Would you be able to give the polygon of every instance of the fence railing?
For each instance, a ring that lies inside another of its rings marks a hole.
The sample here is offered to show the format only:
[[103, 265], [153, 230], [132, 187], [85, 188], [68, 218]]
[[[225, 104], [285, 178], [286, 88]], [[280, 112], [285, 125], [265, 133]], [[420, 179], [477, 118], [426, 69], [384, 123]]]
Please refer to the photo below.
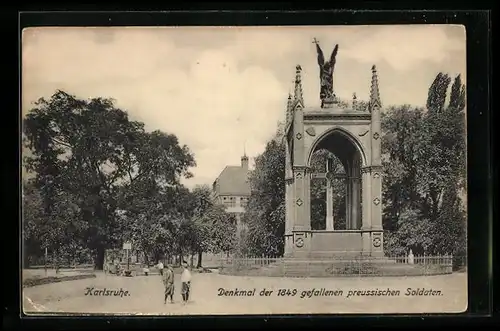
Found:
[[255, 268], [267, 266], [277, 263], [284, 259], [280, 257], [263, 257], [226, 257], [221, 259], [221, 267], [224, 268], [230, 267], [242, 269], [249, 268]]
[[393, 256], [373, 257], [361, 256], [338, 256], [308, 259], [298, 259], [278, 257], [229, 257], [221, 260], [220, 272], [224, 274], [245, 275], [280, 276], [315, 277], [338, 276], [406, 276], [448, 274], [455, 270], [454, 266], [458, 263], [465, 266], [465, 257], [455, 257], [451, 255], [423, 256]]

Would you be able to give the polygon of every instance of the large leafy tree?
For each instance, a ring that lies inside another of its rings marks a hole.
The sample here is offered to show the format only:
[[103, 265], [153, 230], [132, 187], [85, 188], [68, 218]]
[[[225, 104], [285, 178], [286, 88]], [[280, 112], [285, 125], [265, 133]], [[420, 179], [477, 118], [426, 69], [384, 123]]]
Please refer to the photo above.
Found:
[[211, 242], [209, 246], [211, 252], [215, 253], [224, 252], [228, 253], [232, 251], [236, 244], [236, 220], [234, 216], [226, 212], [224, 206], [220, 205], [215, 205], [208, 209], [203, 218], [203, 222], [208, 225], [208, 231]]
[[[193, 211], [193, 237], [191, 245], [193, 249], [198, 255], [197, 264], [198, 269], [202, 267], [202, 262], [203, 252], [208, 252], [212, 251], [214, 247], [212, 237], [212, 232], [214, 229], [212, 217], [212, 211], [214, 207], [214, 202], [212, 198], [212, 191], [210, 187], [206, 185], [194, 187], [192, 191]], [[232, 234], [227, 231], [228, 236]], [[222, 218], [224, 221], [224, 216]]]
[[267, 145], [265, 151], [255, 159], [255, 168], [251, 173], [249, 178], [251, 187], [251, 194], [244, 217], [244, 222], [247, 224], [248, 230], [246, 234], [248, 250], [250, 254], [258, 256], [265, 255], [280, 255], [284, 253], [285, 201], [285, 185], [284, 181], [285, 163], [285, 146], [278, 133]]
[[456, 77], [452, 86], [448, 105], [446, 105], [447, 91], [451, 80], [447, 74], [439, 73], [430, 87], [426, 110], [413, 108], [408, 106], [390, 108], [383, 118], [383, 129], [385, 134], [383, 138], [384, 164], [384, 227], [388, 232], [387, 239], [388, 249], [395, 251], [411, 248], [418, 253], [426, 252], [438, 254], [464, 254], [465, 232], [464, 210], [459, 195], [465, 184], [466, 167], [465, 162], [465, 87], [462, 83], [460, 76]]
[[[139, 181], [130, 187], [123, 187], [127, 191], [122, 194], [121, 215], [122, 220], [119, 232], [124, 240], [131, 241], [134, 247], [143, 253], [145, 260], [149, 262], [149, 257], [153, 257], [155, 262], [164, 256], [171, 257], [175, 255], [180, 255], [188, 250], [188, 243], [185, 238], [186, 224], [190, 219], [192, 211], [192, 205], [191, 194], [187, 188], [181, 185], [175, 186], [159, 186], [149, 181]], [[142, 186], [138, 184], [144, 182]]]
[[445, 108], [446, 97], [448, 88], [451, 81], [449, 75], [440, 72], [436, 76], [434, 80], [429, 89], [427, 101], [426, 106], [429, 112], [434, 113], [438, 113], [442, 112]]
[[116, 107], [111, 99], [96, 98], [89, 100], [82, 100], [62, 91], [58, 91], [49, 99], [40, 99], [26, 117], [24, 123], [25, 146], [31, 151], [31, 155], [25, 158], [25, 164], [28, 170], [36, 174], [35, 182], [42, 192], [45, 217], [49, 216], [53, 210], [57, 210], [56, 202], [60, 192], [66, 192], [78, 208], [78, 218], [85, 224], [82, 236], [86, 246], [93, 250], [97, 269], [103, 267], [105, 249], [117, 246], [122, 239], [119, 229], [117, 211], [124, 200], [130, 202], [138, 200], [135, 195], [123, 197], [124, 192], [134, 191], [134, 187], [138, 186], [146, 189], [140, 194], [153, 195], [162, 188], [179, 186], [180, 178], [192, 176], [187, 169], [195, 165], [194, 159], [187, 146], [180, 146], [175, 136], [158, 131], [150, 133], [146, 132], [143, 123], [130, 120], [126, 112]]
[[23, 261], [25, 266], [27, 266], [40, 258], [43, 254], [43, 246], [40, 234], [42, 230], [40, 225], [43, 221], [43, 198], [39, 190], [29, 181], [23, 181], [22, 191], [23, 201], [23, 229], [22, 233], [23, 243]]
[[417, 154], [422, 152], [417, 146], [421, 137], [424, 113], [424, 109], [416, 108], [407, 105], [389, 108], [382, 116], [382, 128], [383, 132], [382, 141], [382, 146], [383, 156], [382, 163], [384, 172], [383, 189], [383, 199], [384, 203], [383, 220], [384, 229], [391, 231], [397, 228], [398, 215], [408, 210], [418, 210], [420, 207], [420, 196], [417, 189], [417, 173], [418, 167]]
[[25, 263], [29, 264], [29, 257], [39, 259], [44, 253], [45, 248], [49, 253], [50, 261], [57, 265], [61, 263], [70, 264], [79, 259], [80, 255], [85, 252], [85, 248], [81, 244], [84, 231], [86, 231], [86, 225], [82, 223], [79, 217], [80, 210], [73, 196], [63, 191], [58, 191], [56, 198], [49, 213], [45, 212], [43, 205], [43, 198], [39, 189], [34, 184], [32, 180], [23, 182], [23, 204], [24, 216], [23, 221], [24, 259]]

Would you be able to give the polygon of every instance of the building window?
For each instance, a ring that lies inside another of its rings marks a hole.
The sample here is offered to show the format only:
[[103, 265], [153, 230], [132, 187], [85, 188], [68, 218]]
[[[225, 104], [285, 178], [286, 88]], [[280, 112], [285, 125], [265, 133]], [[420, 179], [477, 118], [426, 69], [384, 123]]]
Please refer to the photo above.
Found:
[[240, 202], [241, 207], [246, 207], [248, 203], [248, 198], [241, 197], [243, 198], [239, 198], [241, 199]]
[[234, 197], [224, 197], [223, 200], [223, 204], [227, 207], [236, 207], [236, 198]]

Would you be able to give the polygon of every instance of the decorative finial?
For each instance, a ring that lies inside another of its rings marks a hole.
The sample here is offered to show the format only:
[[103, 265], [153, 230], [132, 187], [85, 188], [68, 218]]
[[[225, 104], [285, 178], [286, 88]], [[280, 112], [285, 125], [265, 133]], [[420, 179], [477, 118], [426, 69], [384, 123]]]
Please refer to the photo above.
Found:
[[372, 67], [372, 76], [370, 92], [370, 109], [372, 109], [375, 107], [381, 108], [381, 103], [379, 89], [378, 79], [376, 67], [374, 64]]
[[302, 85], [301, 80], [301, 73], [302, 69], [300, 65], [296, 65], [295, 88], [294, 92], [295, 100], [295, 101], [299, 101], [299, 100], [303, 103]]
[[288, 124], [292, 121], [293, 113], [293, 103], [292, 96], [291, 92], [289, 92], [287, 101], [286, 116], [286, 124]]
[[246, 158], [247, 158], [246, 151], [246, 141], [245, 139], [243, 146], [244, 144], [243, 149], [244, 150], [243, 157]]

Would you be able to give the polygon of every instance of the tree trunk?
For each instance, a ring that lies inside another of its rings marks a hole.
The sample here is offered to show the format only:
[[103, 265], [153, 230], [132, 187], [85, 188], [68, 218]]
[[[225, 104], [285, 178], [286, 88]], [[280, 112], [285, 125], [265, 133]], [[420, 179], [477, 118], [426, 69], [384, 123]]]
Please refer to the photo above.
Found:
[[96, 252], [94, 266], [95, 264], [95, 270], [103, 270], [105, 257], [105, 251], [104, 247], [100, 246], [101, 247], [98, 247]]
[[160, 261], [160, 254], [158, 250], [155, 250], [154, 253], [154, 262], [156, 263]]
[[197, 268], [202, 268], [202, 257], [203, 253], [204, 252], [200, 251], [199, 250], [198, 255]]
[[191, 254], [190, 260], [190, 264], [191, 268], [193, 267], [194, 263], [194, 254]]

